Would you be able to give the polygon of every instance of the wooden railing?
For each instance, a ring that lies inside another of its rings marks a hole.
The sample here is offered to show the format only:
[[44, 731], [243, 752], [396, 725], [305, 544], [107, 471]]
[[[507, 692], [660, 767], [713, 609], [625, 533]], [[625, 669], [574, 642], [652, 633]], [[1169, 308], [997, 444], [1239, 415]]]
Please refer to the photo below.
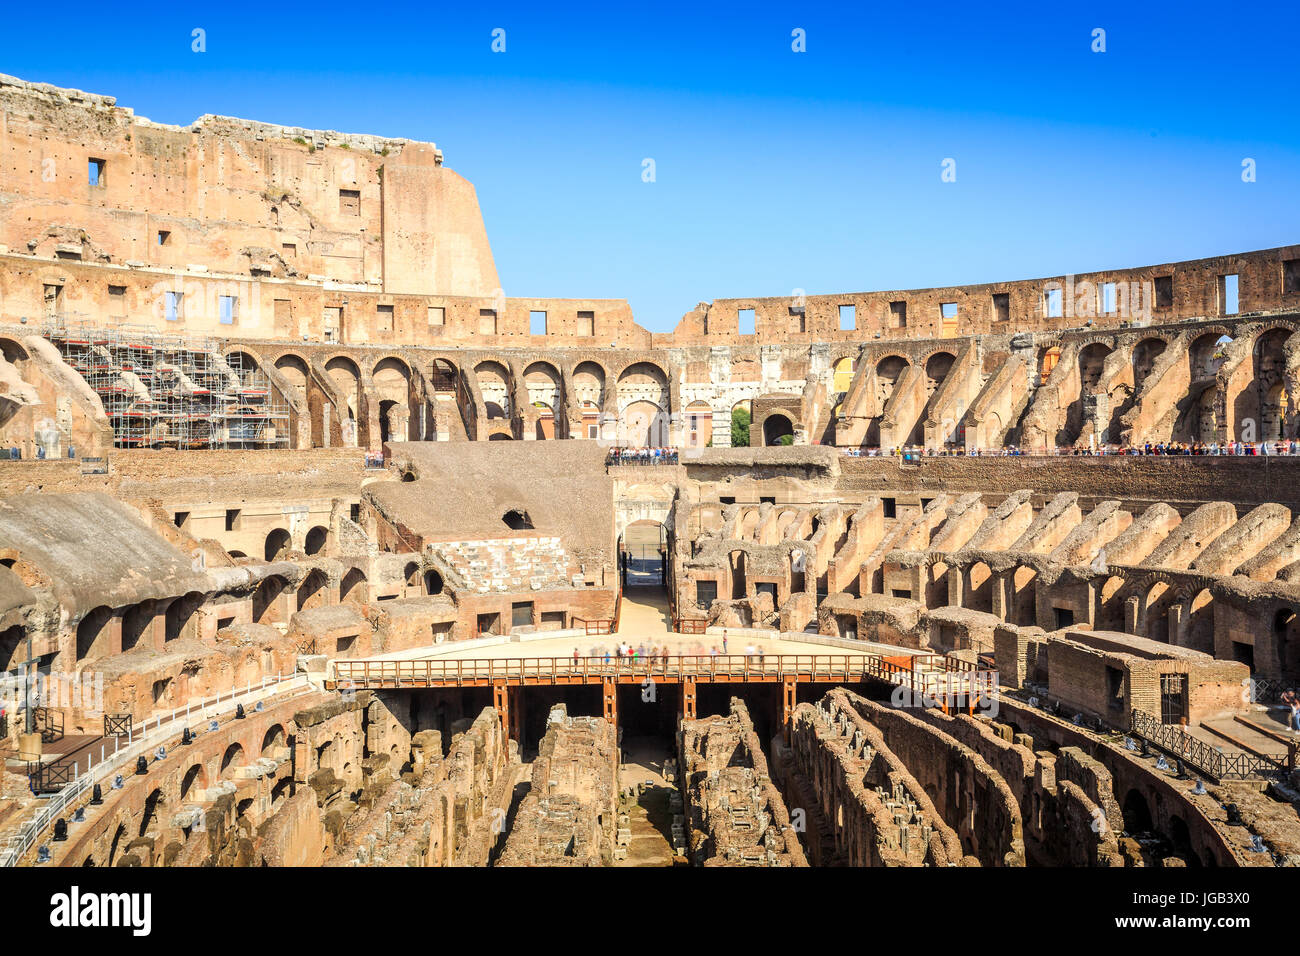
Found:
[[617, 619], [587, 619], [574, 616], [572, 620], [574, 628], [582, 627], [586, 635], [607, 635], [615, 633], [617, 626]]
[[708, 623], [706, 619], [674, 617], [673, 622], [673, 629], [674, 633], [685, 634], [702, 634], [706, 633]]
[[809, 681], [854, 682], [875, 678], [910, 689], [914, 694], [907, 706], [937, 706], [985, 697], [996, 692], [995, 672], [942, 666], [948, 659], [934, 655], [918, 657], [919, 664], [911, 666], [870, 654], [782, 655], [727, 655], [673, 655], [633, 658], [612, 656], [460, 659], [382, 660], [345, 660], [332, 662], [335, 686], [349, 688], [483, 685], [502, 681], [512, 683], [598, 683], [610, 680], [625, 682], [652, 677], [673, 682], [689, 677], [699, 681], [777, 681], [793, 676]]

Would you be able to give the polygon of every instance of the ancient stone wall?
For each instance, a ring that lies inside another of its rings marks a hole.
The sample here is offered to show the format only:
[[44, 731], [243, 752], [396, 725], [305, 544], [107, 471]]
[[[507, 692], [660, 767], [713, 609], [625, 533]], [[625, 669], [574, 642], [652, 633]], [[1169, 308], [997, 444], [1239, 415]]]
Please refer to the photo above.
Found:
[[696, 866], [807, 866], [807, 859], [797, 837], [782, 795], [771, 780], [765, 755], [744, 703], [733, 697], [728, 716], [681, 721], [679, 733], [679, 765], [681, 769], [690, 856]]

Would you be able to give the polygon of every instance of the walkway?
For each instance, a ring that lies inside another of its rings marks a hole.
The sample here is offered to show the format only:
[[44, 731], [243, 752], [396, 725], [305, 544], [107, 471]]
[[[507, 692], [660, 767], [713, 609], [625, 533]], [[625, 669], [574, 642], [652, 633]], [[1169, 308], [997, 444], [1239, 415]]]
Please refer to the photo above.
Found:
[[628, 586], [623, 593], [617, 634], [629, 638], [659, 638], [669, 633], [671, 624], [669, 600], [666, 590], [660, 586], [648, 587]]
[[670, 805], [671, 796], [677, 789], [663, 777], [663, 762], [670, 755], [661, 739], [650, 737], [633, 737], [625, 741], [625, 759], [619, 770], [620, 789], [642, 784], [642, 790], [638, 801], [627, 808], [631, 837], [626, 858], [615, 863], [618, 867], [663, 867], [675, 865], [670, 838], [673, 812]]

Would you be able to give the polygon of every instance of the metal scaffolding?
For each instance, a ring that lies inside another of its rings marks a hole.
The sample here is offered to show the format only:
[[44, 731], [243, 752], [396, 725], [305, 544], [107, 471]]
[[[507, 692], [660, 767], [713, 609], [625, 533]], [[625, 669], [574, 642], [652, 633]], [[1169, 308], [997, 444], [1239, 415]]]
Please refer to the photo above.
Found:
[[146, 326], [123, 325], [110, 329], [53, 319], [40, 332], [58, 348], [65, 362], [78, 372], [99, 397], [113, 428], [116, 448], [146, 447], [187, 449], [220, 448], [288, 448], [290, 416], [287, 402], [256, 363], [239, 353], [223, 357], [215, 339], [166, 334]]

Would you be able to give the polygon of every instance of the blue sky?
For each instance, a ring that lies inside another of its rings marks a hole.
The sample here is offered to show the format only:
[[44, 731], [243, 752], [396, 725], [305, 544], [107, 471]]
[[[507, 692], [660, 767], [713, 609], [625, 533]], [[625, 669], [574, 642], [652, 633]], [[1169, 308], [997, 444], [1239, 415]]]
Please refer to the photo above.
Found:
[[[507, 295], [628, 298], [640, 324], [666, 332], [698, 301], [730, 297], [910, 288], [1032, 277], [1222, 254], [1300, 242], [1300, 75], [1293, 56], [1300, 6], [1097, 3], [1015, 5], [863, 4], [852, 10], [817, 4], [681, 5], [657, 2], [622, 6], [462, 5], [135, 5], [130, 13], [106, 13], [102, 5], [66, 6], [55, 30], [43, 6], [12, 7], [0, 38], [0, 72], [106, 94], [158, 122], [187, 123], [204, 113], [436, 141], [452, 167], [475, 183]], [[207, 52], [191, 52], [191, 29], [206, 30]], [[1242, 183], [1242, 159], [1256, 160], [1257, 181]], [[806, 30], [806, 53], [791, 51], [793, 29]], [[956, 182], [941, 182], [941, 162], [956, 160]], [[506, 30], [506, 52], [490, 50], [494, 28]], [[1091, 51], [1095, 28], [1105, 29], [1106, 53]], [[641, 181], [645, 158], [655, 160], [655, 182]]]

